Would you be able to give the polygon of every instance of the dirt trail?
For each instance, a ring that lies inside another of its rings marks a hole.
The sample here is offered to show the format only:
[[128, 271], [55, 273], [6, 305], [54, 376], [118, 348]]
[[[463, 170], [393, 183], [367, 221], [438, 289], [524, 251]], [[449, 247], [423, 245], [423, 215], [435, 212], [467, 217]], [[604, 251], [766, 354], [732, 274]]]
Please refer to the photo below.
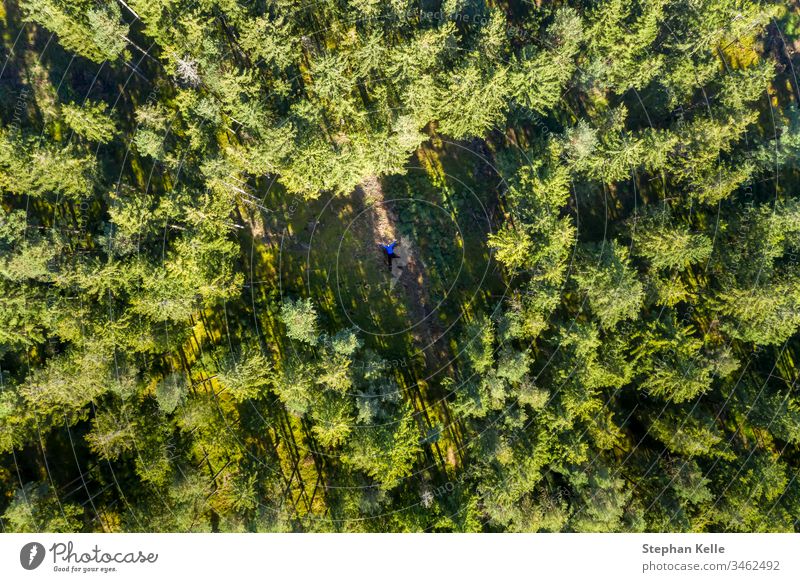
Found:
[[435, 314], [425, 319], [434, 307], [431, 303], [428, 294], [428, 282], [415, 244], [408, 236], [398, 235], [397, 228], [398, 218], [391, 202], [385, 202], [380, 182], [376, 177], [369, 177], [358, 188], [362, 193], [365, 207], [371, 208], [370, 219], [376, 253], [376, 264], [387, 269], [385, 255], [379, 245], [388, 243], [395, 240], [399, 243], [395, 249], [396, 258], [392, 261], [390, 286], [393, 290], [399, 285], [403, 290], [412, 321], [416, 323], [426, 320], [411, 331], [416, 341], [426, 346], [435, 342], [441, 337]]

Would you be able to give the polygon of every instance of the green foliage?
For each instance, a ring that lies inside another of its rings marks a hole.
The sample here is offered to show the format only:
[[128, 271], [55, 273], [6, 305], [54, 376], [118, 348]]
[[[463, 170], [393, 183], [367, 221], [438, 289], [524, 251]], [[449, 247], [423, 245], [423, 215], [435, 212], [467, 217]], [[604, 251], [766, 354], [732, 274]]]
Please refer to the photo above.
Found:
[[101, 411], [92, 419], [92, 429], [86, 438], [89, 447], [100, 457], [109, 460], [116, 460], [123, 454], [135, 448], [136, 444], [136, 429], [135, 424], [136, 420], [132, 415], [136, 411], [128, 406], [114, 409]]
[[240, 358], [236, 359], [230, 358], [231, 361], [226, 361], [218, 376], [219, 383], [224, 387], [234, 400], [238, 402], [257, 398], [262, 395], [265, 388], [271, 384], [272, 378], [272, 364], [263, 354], [255, 350], [244, 350]]
[[420, 451], [419, 442], [419, 432], [409, 410], [402, 410], [396, 420], [379, 425], [354, 428], [346, 450], [342, 458], [346, 463], [379, 481], [382, 487], [389, 489], [397, 486], [402, 478], [409, 476], [416, 458]]
[[60, 44], [66, 49], [96, 62], [115, 59], [125, 50], [128, 26], [120, 22], [120, 7], [114, 3], [107, 3], [94, 7], [85, 2], [79, 2], [71, 5], [53, 0], [25, 0], [22, 4], [26, 14], [26, 18], [50, 29], [58, 35]]
[[731, 335], [740, 339], [762, 345], [780, 344], [788, 339], [800, 326], [800, 294], [796, 282], [787, 282], [765, 287], [749, 289], [735, 289], [721, 294], [722, 305], [721, 312], [728, 316], [731, 320], [727, 327]]
[[75, 132], [89, 140], [104, 143], [109, 142], [114, 136], [116, 129], [113, 119], [105, 113], [106, 104], [89, 102], [82, 105], [78, 105], [71, 103], [62, 105], [62, 112], [65, 121]]
[[181, 402], [188, 390], [186, 378], [182, 372], [173, 372], [157, 383], [155, 390], [155, 396], [160, 409], [165, 413], [172, 413]]
[[653, 269], [683, 270], [694, 264], [700, 264], [707, 260], [712, 250], [711, 240], [703, 234], [691, 234], [687, 228], [676, 228], [670, 225], [653, 221], [639, 222], [635, 228], [633, 249], [634, 253], [645, 258]]
[[80, 200], [92, 195], [94, 186], [95, 162], [88, 155], [82, 155], [72, 147], [65, 147], [55, 144], [41, 146], [36, 144], [35, 139], [13, 135], [3, 130], [0, 135], [0, 191], [16, 195], [29, 195], [37, 197], [45, 197], [51, 193], [73, 200]]
[[298, 341], [303, 342], [312, 346], [317, 344], [318, 340], [318, 332], [317, 315], [316, 310], [310, 299], [305, 299], [289, 300], [285, 301], [281, 308], [281, 319], [286, 327], [288, 337]]
[[495, 250], [495, 255], [496, 259], [512, 272], [517, 269], [525, 266], [533, 246], [533, 242], [528, 234], [521, 230], [517, 230], [509, 226], [507, 226], [496, 233], [489, 234], [489, 246]]
[[579, 287], [586, 295], [591, 308], [605, 328], [611, 328], [621, 321], [636, 318], [644, 297], [643, 286], [630, 266], [628, 249], [615, 242], [589, 248], [583, 263], [574, 277]]
[[41, 532], [60, 533], [80, 532], [81, 526], [82, 509], [74, 504], [61, 503], [46, 483], [29, 483], [16, 491], [13, 500], [3, 515], [3, 519], [8, 523], [10, 530], [21, 533], [37, 533]]
[[[418, 10], [405, 0], [296, 3], [23, 0], [5, 11], [3, 89], [0, 104], [0, 453], [0, 513], [5, 531], [515, 531], [797, 531], [800, 508], [800, 405], [796, 391], [800, 344], [800, 176], [800, 112], [790, 50], [798, 41], [798, 12], [770, 0], [604, 0], [597, 2], [480, 3], [452, 0]], [[388, 273], [376, 242], [400, 239], [399, 260]], [[53, 462], [66, 451], [75, 462]]]
[[323, 446], [331, 448], [336, 447], [347, 441], [348, 437], [352, 432], [355, 419], [355, 408], [350, 398], [341, 395], [326, 392], [318, 399], [311, 413], [315, 422], [313, 429], [315, 436]]
[[287, 358], [280, 373], [275, 379], [274, 390], [290, 413], [301, 416], [307, 413], [312, 401], [312, 393], [314, 380], [312, 376], [313, 367], [295, 356]]

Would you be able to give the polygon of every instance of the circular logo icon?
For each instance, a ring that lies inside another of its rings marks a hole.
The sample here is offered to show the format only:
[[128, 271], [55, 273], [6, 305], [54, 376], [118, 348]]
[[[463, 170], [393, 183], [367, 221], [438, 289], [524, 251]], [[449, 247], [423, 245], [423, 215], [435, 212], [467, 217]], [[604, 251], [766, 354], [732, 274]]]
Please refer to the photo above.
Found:
[[23, 546], [20, 552], [20, 562], [23, 568], [27, 570], [33, 570], [40, 566], [45, 557], [45, 549], [43, 545], [37, 542], [30, 542]]

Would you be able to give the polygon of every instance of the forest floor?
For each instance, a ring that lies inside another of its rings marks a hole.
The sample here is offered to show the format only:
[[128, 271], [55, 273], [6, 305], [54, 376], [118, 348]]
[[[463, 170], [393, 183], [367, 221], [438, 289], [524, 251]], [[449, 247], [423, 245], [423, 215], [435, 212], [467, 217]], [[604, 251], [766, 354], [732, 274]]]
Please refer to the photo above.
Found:
[[[259, 283], [254, 308], [282, 297], [312, 296], [327, 328], [356, 328], [368, 347], [390, 361], [398, 354], [411, 354], [425, 359], [426, 364], [416, 370], [427, 368], [430, 375], [447, 371], [449, 361], [459, 356], [458, 339], [464, 318], [468, 321], [476, 310], [491, 311], [504, 294], [504, 283], [488, 251], [486, 240], [496, 199], [497, 176], [478, 171], [485, 164], [462, 145], [427, 144], [409, 159], [406, 174], [366, 178], [350, 195], [306, 201], [289, 197], [277, 184], [263, 194], [263, 226], [251, 217], [243, 217], [256, 247], [252, 255], [251, 279]], [[399, 241], [391, 272], [380, 244]]]
[[[361, 198], [365, 210], [368, 214], [375, 248], [378, 252], [380, 264], [385, 266], [386, 258], [379, 245], [397, 241], [394, 258], [391, 262], [391, 277], [389, 288], [397, 298], [403, 296], [413, 323], [410, 331], [416, 342], [428, 346], [434, 343], [441, 335], [441, 331], [438, 327], [430, 309], [429, 288], [428, 278], [419, 258], [417, 246], [412, 238], [404, 234], [398, 234], [398, 218], [392, 201], [385, 198], [382, 186], [377, 177], [370, 177], [357, 188], [356, 198]], [[398, 285], [403, 293], [397, 293]]]

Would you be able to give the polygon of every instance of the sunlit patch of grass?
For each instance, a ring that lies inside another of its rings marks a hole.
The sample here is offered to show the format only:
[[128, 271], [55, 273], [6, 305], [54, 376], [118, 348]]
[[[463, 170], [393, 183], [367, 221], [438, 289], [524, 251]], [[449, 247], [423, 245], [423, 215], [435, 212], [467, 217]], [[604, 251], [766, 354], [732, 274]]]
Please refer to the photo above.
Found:
[[724, 39], [721, 44], [721, 50], [729, 66], [735, 69], [742, 69], [747, 68], [756, 64], [761, 60], [760, 50], [760, 44], [755, 34], [735, 39]]

